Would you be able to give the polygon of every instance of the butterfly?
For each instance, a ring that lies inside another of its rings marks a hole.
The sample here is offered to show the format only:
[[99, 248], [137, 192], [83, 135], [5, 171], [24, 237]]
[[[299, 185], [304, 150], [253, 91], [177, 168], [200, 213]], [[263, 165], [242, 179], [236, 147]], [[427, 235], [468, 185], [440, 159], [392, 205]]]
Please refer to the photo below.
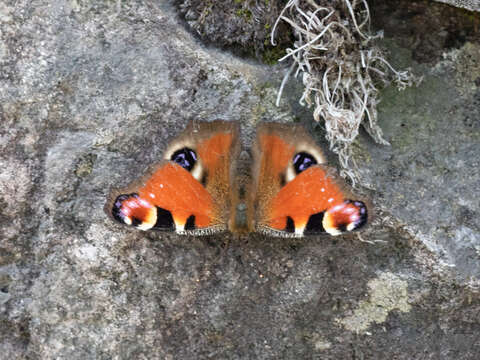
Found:
[[238, 176], [240, 145], [238, 123], [218, 120], [211, 122], [191, 122], [181, 134], [168, 145], [161, 162], [152, 167], [142, 177], [123, 188], [112, 190], [105, 205], [105, 212], [117, 222], [144, 230], [163, 230], [189, 235], [205, 235], [228, 230], [237, 233], [260, 232], [279, 237], [298, 237], [321, 234], [338, 235], [360, 229], [366, 225], [369, 219], [369, 210], [365, 201], [355, 199], [332, 169], [326, 166], [326, 159], [319, 147], [302, 126], [273, 123], [264, 123], [257, 128], [256, 138], [251, 152], [253, 157], [249, 176]]

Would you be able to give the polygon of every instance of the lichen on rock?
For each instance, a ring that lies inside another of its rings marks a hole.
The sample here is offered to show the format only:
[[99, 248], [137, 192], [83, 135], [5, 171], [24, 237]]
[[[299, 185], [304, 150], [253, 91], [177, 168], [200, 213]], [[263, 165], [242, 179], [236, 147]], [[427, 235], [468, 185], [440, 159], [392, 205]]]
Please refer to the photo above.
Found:
[[358, 333], [366, 331], [373, 322], [379, 324], [384, 322], [391, 311], [396, 310], [403, 312], [408, 312], [411, 307], [408, 300], [407, 282], [396, 275], [389, 272], [379, 274], [378, 278], [369, 281], [367, 285], [370, 289], [369, 294], [369, 299], [360, 301], [357, 308], [354, 311], [352, 315], [347, 316], [342, 319], [338, 320], [346, 329]]

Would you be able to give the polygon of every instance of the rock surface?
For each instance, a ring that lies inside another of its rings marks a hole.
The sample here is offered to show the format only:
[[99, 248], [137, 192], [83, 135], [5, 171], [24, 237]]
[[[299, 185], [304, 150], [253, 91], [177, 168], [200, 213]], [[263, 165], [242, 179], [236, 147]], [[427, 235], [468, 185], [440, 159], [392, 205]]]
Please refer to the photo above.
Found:
[[480, 12], [480, 0], [435, 0], [442, 3], [444, 3], [457, 7], [468, 9], [468, 10]]
[[[480, 187], [480, 44], [468, 41], [427, 62], [419, 62], [398, 34], [385, 32], [392, 62], [399, 67], [410, 66], [425, 79], [419, 87], [400, 92], [390, 88], [382, 92], [381, 124], [392, 147], [376, 146], [365, 134], [356, 144], [356, 157], [377, 209], [377, 219], [362, 236], [364, 243], [356, 236], [337, 238], [274, 239], [254, 234], [240, 239], [227, 234], [197, 238], [132, 231], [109, 222], [102, 209], [109, 187], [125, 184], [161, 156], [166, 144], [191, 119], [240, 121], [244, 131], [243, 142], [247, 145], [258, 121], [311, 121], [311, 114], [296, 105], [302, 85], [291, 82], [279, 109], [273, 105], [285, 67], [261, 65], [203, 45], [186, 31], [174, 7], [161, 2], [32, 1], [3, 2], [0, 8], [0, 355], [6, 359], [303, 359], [386, 358], [409, 359], [477, 359], [480, 352], [480, 204], [477, 191]], [[314, 132], [320, 142], [323, 132]]]

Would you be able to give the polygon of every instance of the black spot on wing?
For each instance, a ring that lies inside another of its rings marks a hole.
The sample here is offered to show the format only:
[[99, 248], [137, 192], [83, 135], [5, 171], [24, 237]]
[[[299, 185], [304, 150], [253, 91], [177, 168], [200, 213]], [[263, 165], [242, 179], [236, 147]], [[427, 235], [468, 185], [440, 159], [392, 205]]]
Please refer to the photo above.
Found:
[[157, 220], [154, 226], [153, 225], [153, 229], [160, 230], [175, 230], [175, 225], [171, 212], [165, 209], [158, 207], [157, 208]]
[[297, 175], [304, 171], [310, 167], [317, 164], [318, 163], [316, 159], [310, 154], [306, 152], [299, 152], [294, 156], [293, 160], [293, 164], [295, 171]]
[[291, 233], [294, 233], [295, 231], [295, 227], [294, 220], [289, 216], [287, 216], [287, 223], [284, 231]]
[[131, 220], [132, 222], [132, 226], [137, 227], [141, 225], [142, 223], [142, 221], [135, 217], [134, 216]]
[[187, 147], [185, 147], [174, 152], [171, 157], [170, 160], [176, 163], [182, 167], [189, 171], [191, 171], [195, 165], [197, 161], [197, 156], [194, 150], [191, 149]]
[[304, 234], [308, 235], [309, 234], [314, 234], [323, 233], [326, 231], [325, 230], [322, 223], [324, 215], [324, 212], [320, 212], [310, 216], [305, 229]]
[[185, 224], [184, 230], [195, 230], [196, 226], [195, 225], [195, 216], [193, 215], [191, 215], [187, 220]]

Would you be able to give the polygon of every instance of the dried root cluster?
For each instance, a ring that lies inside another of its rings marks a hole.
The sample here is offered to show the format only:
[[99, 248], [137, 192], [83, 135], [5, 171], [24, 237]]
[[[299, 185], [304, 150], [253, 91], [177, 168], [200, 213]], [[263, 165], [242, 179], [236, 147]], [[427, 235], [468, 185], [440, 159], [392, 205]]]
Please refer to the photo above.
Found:
[[316, 121], [324, 121], [328, 140], [332, 150], [338, 154], [342, 168], [342, 175], [350, 177], [354, 183], [356, 179], [356, 166], [352, 159], [351, 144], [357, 136], [361, 123], [377, 143], [387, 144], [377, 123], [377, 84], [394, 81], [400, 90], [411, 85], [414, 80], [413, 76], [406, 71], [396, 71], [384, 58], [380, 50], [372, 44], [372, 40], [381, 36], [381, 33], [372, 36], [369, 29], [370, 14], [367, 2], [363, 0], [289, 0], [273, 27], [271, 42], [275, 45], [275, 30], [280, 23], [285, 22], [294, 30], [295, 40], [293, 48], [287, 49], [287, 54], [278, 61], [293, 59], [292, 64], [282, 83], [277, 101], [279, 101], [283, 87], [291, 74], [301, 75], [305, 89], [300, 101], [303, 105], [314, 106], [313, 116]]

